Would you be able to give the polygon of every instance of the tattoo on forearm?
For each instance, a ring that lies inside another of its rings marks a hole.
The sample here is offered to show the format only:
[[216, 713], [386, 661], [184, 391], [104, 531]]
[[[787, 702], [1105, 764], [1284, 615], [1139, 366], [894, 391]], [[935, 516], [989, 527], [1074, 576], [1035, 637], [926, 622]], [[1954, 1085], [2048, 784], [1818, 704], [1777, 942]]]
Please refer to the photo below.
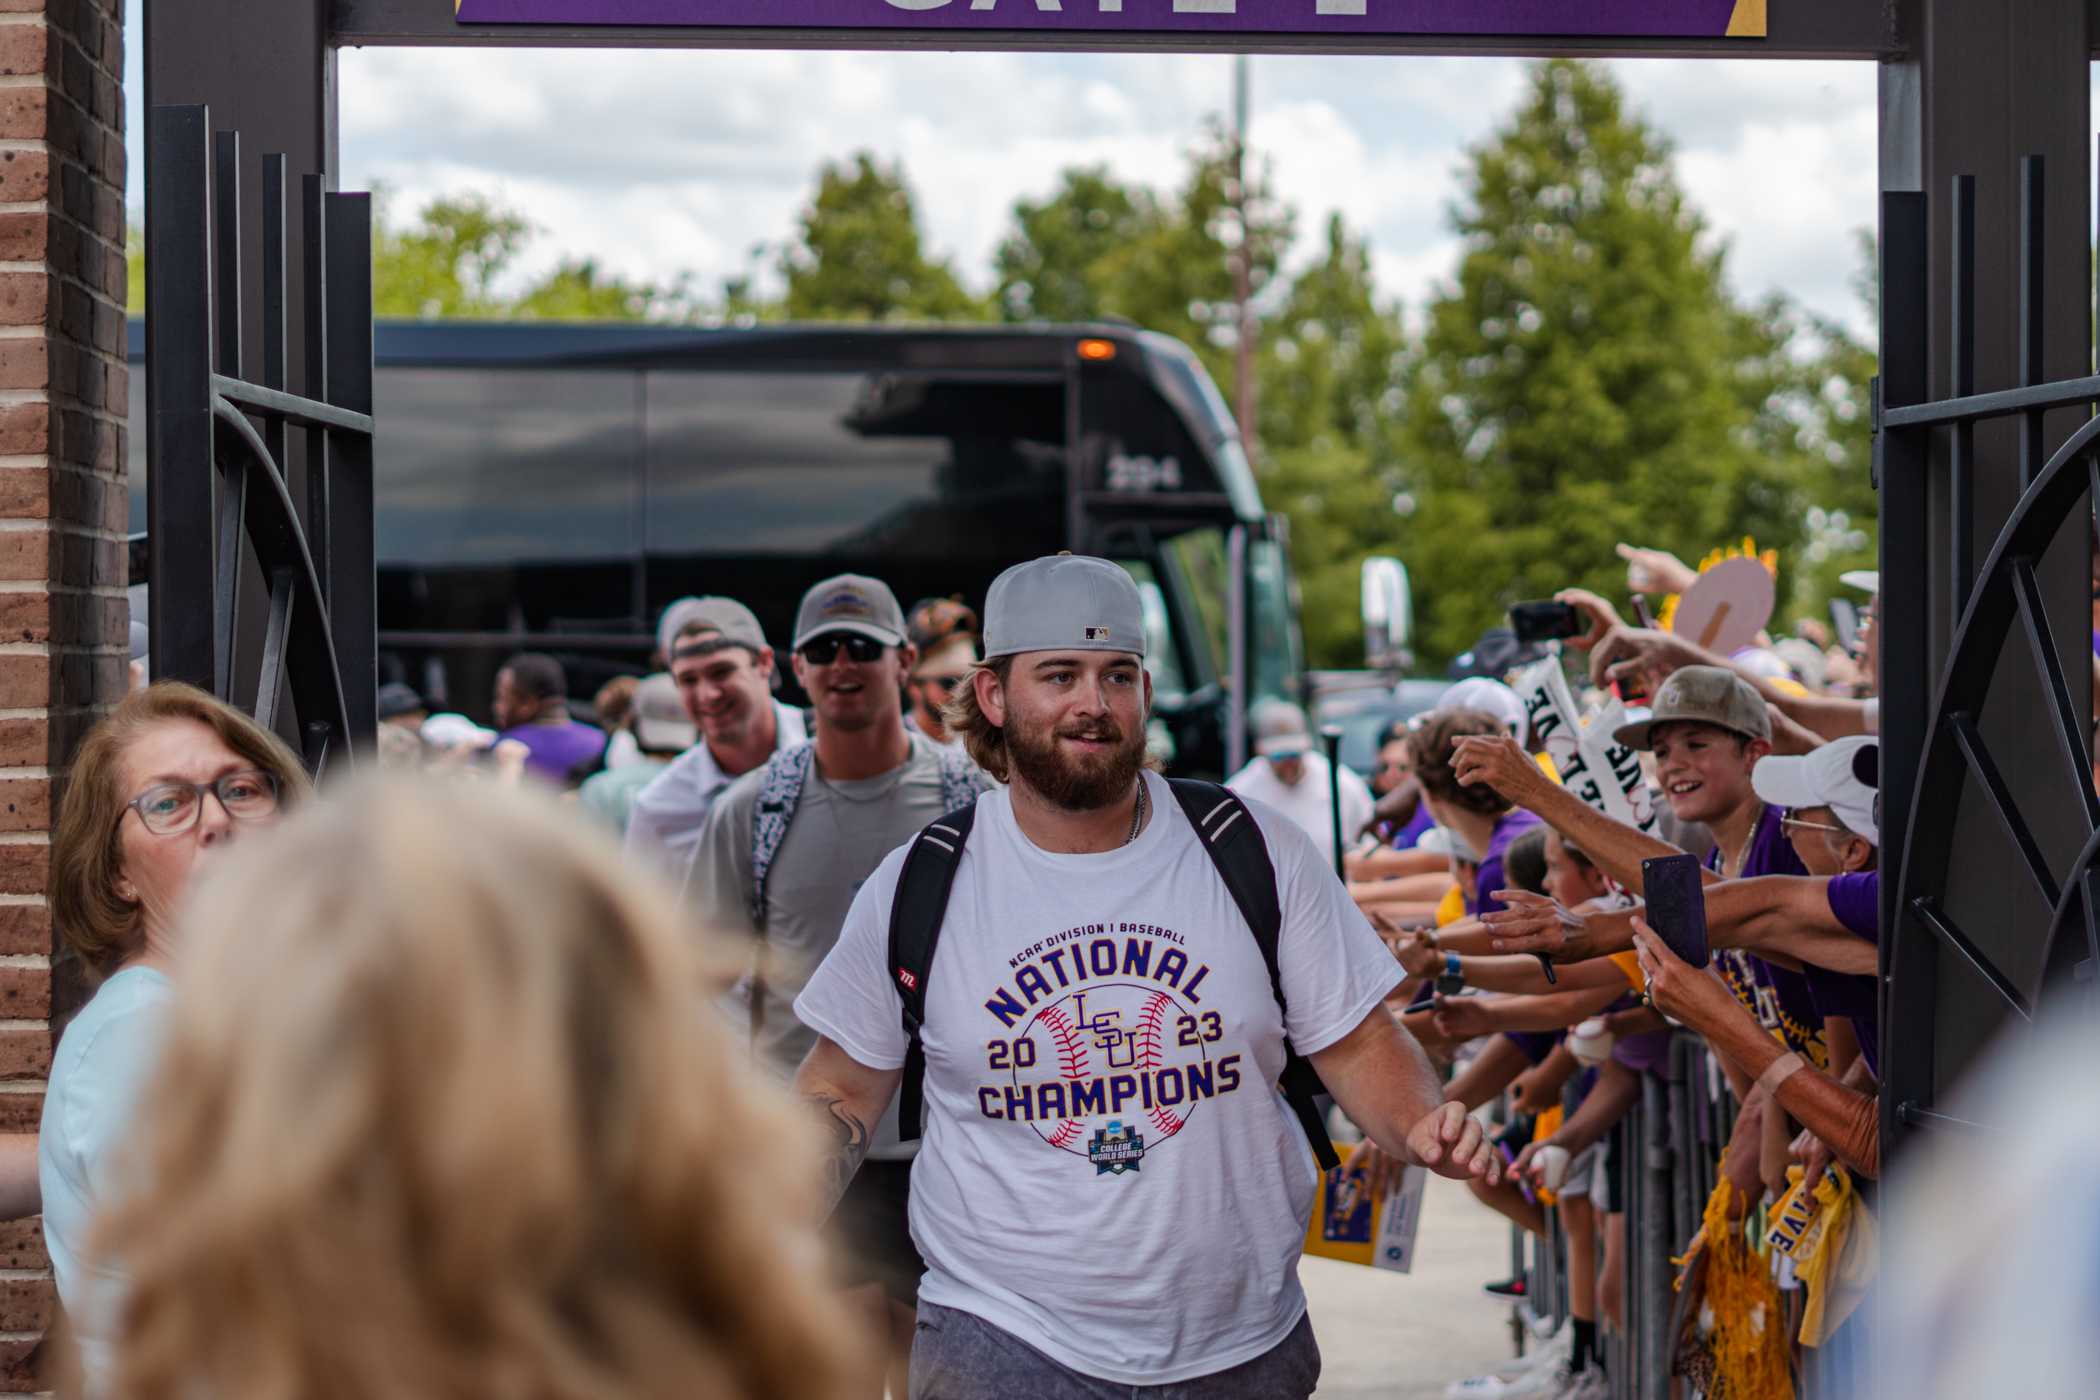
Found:
[[823, 1121], [832, 1131], [834, 1139], [827, 1164], [826, 1197], [827, 1209], [836, 1206], [858, 1169], [868, 1150], [870, 1137], [869, 1125], [853, 1114], [843, 1099], [828, 1094], [814, 1093], [805, 1096], [805, 1100], [823, 1114]]

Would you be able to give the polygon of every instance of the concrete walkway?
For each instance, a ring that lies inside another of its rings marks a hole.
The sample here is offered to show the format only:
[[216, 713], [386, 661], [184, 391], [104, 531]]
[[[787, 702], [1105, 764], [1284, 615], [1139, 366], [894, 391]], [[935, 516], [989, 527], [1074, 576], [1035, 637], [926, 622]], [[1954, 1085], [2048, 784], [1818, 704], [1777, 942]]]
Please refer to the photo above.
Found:
[[1432, 1176], [1424, 1205], [1415, 1273], [1402, 1275], [1316, 1258], [1303, 1259], [1300, 1270], [1323, 1358], [1322, 1400], [1436, 1400], [1452, 1380], [1500, 1366], [1513, 1357], [1508, 1308], [1482, 1296], [1480, 1285], [1506, 1276], [1509, 1256], [1508, 1222], [1474, 1201], [1463, 1185]]

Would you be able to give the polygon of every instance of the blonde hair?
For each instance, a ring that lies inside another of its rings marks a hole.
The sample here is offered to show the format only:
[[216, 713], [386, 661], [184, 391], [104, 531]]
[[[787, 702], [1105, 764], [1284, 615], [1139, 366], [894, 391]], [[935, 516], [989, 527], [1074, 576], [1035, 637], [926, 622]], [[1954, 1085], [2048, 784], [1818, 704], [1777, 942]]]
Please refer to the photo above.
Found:
[[1003, 728], [992, 723], [982, 710], [977, 697], [977, 678], [982, 673], [990, 673], [1003, 688], [1010, 680], [1012, 664], [1010, 655], [976, 662], [969, 667], [962, 680], [951, 692], [941, 711], [943, 726], [948, 734], [962, 742], [970, 759], [995, 781], [1004, 784], [1011, 782], [1011, 761]]
[[58, 932], [96, 978], [107, 974], [137, 944], [143, 908], [115, 892], [123, 866], [120, 828], [126, 806], [133, 796], [122, 788], [124, 757], [141, 737], [169, 722], [190, 721], [207, 726], [228, 749], [279, 780], [281, 806], [295, 807], [311, 788], [301, 762], [281, 740], [243, 713], [185, 682], [162, 681], [130, 694], [89, 732], [75, 753], [52, 837], [50, 899]]
[[593, 833], [523, 792], [386, 777], [365, 781], [237, 851], [199, 891], [187, 920], [183, 977], [128, 1168], [96, 1239], [130, 1279], [113, 1393], [149, 1399], [207, 1394], [223, 1400], [366, 1396], [756, 1400], [839, 1396], [859, 1359], [857, 1332], [823, 1281], [814, 1228], [821, 1149], [812, 1122], [744, 1068], [706, 1001], [702, 959], [674, 903]]

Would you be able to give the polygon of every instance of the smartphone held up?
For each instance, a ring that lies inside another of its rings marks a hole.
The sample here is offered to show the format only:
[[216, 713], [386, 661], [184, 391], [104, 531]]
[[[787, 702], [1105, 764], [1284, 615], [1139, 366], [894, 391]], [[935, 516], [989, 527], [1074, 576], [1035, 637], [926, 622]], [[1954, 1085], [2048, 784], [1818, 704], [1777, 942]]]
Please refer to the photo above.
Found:
[[1711, 959], [1704, 899], [1704, 888], [1700, 862], [1688, 853], [1644, 860], [1642, 870], [1647, 922], [1676, 956], [1695, 968], [1705, 968]]

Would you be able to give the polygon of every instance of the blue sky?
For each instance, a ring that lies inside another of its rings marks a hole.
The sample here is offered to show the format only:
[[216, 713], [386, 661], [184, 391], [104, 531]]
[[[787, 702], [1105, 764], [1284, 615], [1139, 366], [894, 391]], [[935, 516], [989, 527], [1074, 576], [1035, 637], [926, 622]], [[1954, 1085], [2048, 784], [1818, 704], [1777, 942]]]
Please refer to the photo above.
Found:
[[[1229, 57], [1064, 55], [353, 50], [341, 56], [343, 188], [386, 184], [404, 215], [435, 195], [475, 188], [523, 209], [540, 230], [529, 256], [536, 267], [563, 255], [588, 256], [623, 274], [662, 280], [690, 272], [705, 289], [752, 267], [752, 249], [787, 238], [818, 163], [865, 147], [907, 167], [930, 243], [980, 289], [1015, 198], [1046, 192], [1066, 165], [1104, 162], [1123, 179], [1165, 186], [1178, 178], [1184, 150], [1231, 99]], [[1875, 193], [1875, 76], [1872, 64], [1652, 61], [1613, 63], [1639, 111], [1675, 143], [1680, 178], [1729, 252], [1730, 279], [1745, 297], [1782, 289], [1808, 306], [1869, 330], [1850, 285], [1856, 269], [1855, 231], [1872, 225]], [[1308, 257], [1332, 209], [1369, 238], [1382, 293], [1418, 308], [1455, 265], [1448, 217], [1465, 151], [1505, 117], [1521, 89], [1524, 65], [1511, 59], [1256, 58], [1253, 145], [1272, 162], [1279, 191], [1300, 209], [1300, 254]], [[133, 203], [139, 206], [138, 6], [131, 7]]]

